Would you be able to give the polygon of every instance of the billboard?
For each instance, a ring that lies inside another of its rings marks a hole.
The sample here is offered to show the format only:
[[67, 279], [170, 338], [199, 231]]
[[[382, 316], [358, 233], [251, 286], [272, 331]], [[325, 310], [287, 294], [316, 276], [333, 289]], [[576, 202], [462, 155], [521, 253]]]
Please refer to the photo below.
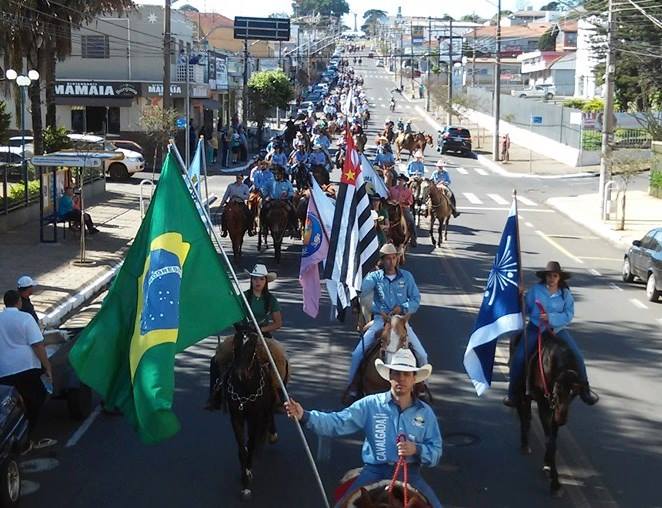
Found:
[[422, 45], [424, 42], [424, 26], [412, 26], [411, 31], [412, 45]]
[[228, 90], [228, 76], [227, 55], [216, 55], [216, 67], [215, 71], [216, 77], [216, 90]]
[[266, 18], [244, 17], [234, 17], [234, 39], [247, 39], [258, 40], [281, 41], [289, 41], [290, 37], [290, 18]]

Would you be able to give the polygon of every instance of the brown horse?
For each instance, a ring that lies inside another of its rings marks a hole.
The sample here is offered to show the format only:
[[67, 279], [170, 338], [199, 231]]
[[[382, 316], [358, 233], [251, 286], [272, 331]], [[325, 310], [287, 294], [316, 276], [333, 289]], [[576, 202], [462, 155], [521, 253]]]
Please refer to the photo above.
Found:
[[367, 142], [367, 136], [365, 133], [361, 132], [362, 133], [354, 134], [353, 136], [355, 144], [356, 150], [361, 153], [364, 151], [365, 146]]
[[243, 241], [244, 236], [249, 226], [247, 219], [248, 211], [246, 206], [243, 202], [231, 201], [226, 204], [224, 212], [224, 217], [232, 244], [233, 253], [233, 257], [235, 264], [239, 263], [241, 258]]
[[260, 211], [262, 204], [262, 198], [260, 193], [256, 191], [252, 191], [249, 195], [248, 202], [248, 208], [250, 213], [251, 221], [250, 225], [253, 231], [259, 231], [260, 225]]
[[330, 181], [330, 177], [329, 172], [324, 166], [320, 165], [316, 165], [311, 168], [311, 173], [319, 185], [322, 186], [327, 185]]
[[406, 133], [401, 132], [396, 138], [395, 142], [396, 150], [396, 158], [399, 162], [402, 150], [408, 150], [408, 154], [407, 161], [418, 150], [424, 153], [425, 149], [428, 144], [432, 146], [433, 140], [432, 136], [423, 132], [413, 133]]
[[413, 176], [408, 184], [414, 199], [411, 209], [415, 220], [416, 225], [420, 225], [420, 216], [426, 207], [424, 206], [428, 197], [426, 192], [423, 191], [423, 179], [419, 176]]
[[[418, 492], [415, 488], [408, 484], [406, 486], [400, 481], [396, 481], [391, 492], [387, 490], [390, 484], [390, 480], [384, 480], [362, 487], [352, 494], [340, 504], [341, 508], [431, 508], [431, 506], [424, 496]], [[404, 507], [404, 489], [407, 488], [407, 505]], [[359, 473], [354, 470], [350, 472], [358, 476]], [[351, 481], [351, 477], [346, 481]]]
[[[423, 192], [429, 194], [428, 205], [428, 213], [430, 217], [430, 224], [429, 233], [433, 247], [442, 246], [443, 240], [447, 240], [448, 226], [452, 214], [452, 210], [449, 198], [445, 191], [436, 186], [430, 180], [426, 180], [423, 184]], [[438, 239], [436, 242], [433, 231], [435, 220], [439, 222], [438, 235]]]
[[262, 207], [260, 223], [260, 228], [258, 232], [258, 252], [262, 247], [262, 239], [264, 239], [265, 248], [268, 248], [268, 234], [271, 233], [274, 247], [274, 258], [276, 263], [280, 263], [281, 255], [281, 247], [283, 238], [287, 230], [288, 224], [288, 211], [286, 202], [278, 200], [272, 200]]
[[396, 248], [401, 252], [400, 264], [404, 264], [404, 254], [411, 239], [411, 234], [404, 213], [401, 203], [386, 201], [388, 202], [384, 205], [388, 214], [389, 222], [388, 231], [387, 235]]

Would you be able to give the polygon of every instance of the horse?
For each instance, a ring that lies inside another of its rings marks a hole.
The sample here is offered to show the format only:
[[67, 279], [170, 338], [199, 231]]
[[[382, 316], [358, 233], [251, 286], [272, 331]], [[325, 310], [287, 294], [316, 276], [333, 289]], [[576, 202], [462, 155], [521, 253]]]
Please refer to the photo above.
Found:
[[274, 258], [276, 262], [280, 264], [282, 240], [287, 230], [289, 222], [287, 204], [280, 200], [272, 200], [262, 207], [260, 225], [258, 232], [258, 252], [262, 247], [262, 239], [264, 238], [265, 248], [268, 248], [268, 234], [271, 233], [274, 247]]
[[295, 196], [294, 202], [295, 204], [295, 212], [297, 220], [297, 224], [302, 240], [304, 237], [304, 235], [307, 218], [307, 214], [309, 199], [309, 190], [305, 190], [300, 192], [298, 190]]
[[396, 134], [392, 127], [389, 124], [389, 127], [385, 128], [384, 129], [381, 134], [381, 136], [385, 137], [388, 141], [389, 143], [393, 143], [394, 140], [396, 136]]
[[247, 204], [250, 214], [250, 225], [254, 231], [259, 231], [260, 227], [260, 212], [262, 205], [262, 197], [260, 193], [256, 191], [250, 191], [248, 200]]
[[276, 396], [270, 385], [270, 367], [268, 363], [262, 362], [258, 353], [258, 335], [254, 332], [244, 331], [235, 333], [234, 340], [233, 361], [224, 380], [224, 403], [229, 411], [234, 434], [237, 445], [241, 471], [241, 488], [240, 495], [243, 500], [249, 500], [252, 496], [251, 485], [253, 478], [252, 468], [254, 455], [268, 438], [271, 445], [277, 441], [277, 434], [274, 416], [275, 407], [277, 403]]
[[367, 110], [362, 112], [361, 117], [362, 123], [364, 128], [367, 128], [369, 120], [370, 120], [370, 112]]
[[308, 169], [304, 163], [297, 163], [292, 173], [292, 178], [294, 183], [298, 190], [304, 190], [310, 186], [309, 173]]
[[241, 258], [243, 241], [244, 236], [249, 226], [246, 219], [247, 213], [247, 207], [243, 202], [231, 201], [226, 204], [224, 214], [227, 227], [232, 244], [234, 262], [239, 263]]
[[359, 132], [361, 133], [354, 134], [353, 136], [355, 144], [356, 150], [361, 153], [364, 151], [365, 146], [367, 142], [367, 135], [363, 132]]
[[540, 420], [545, 434], [546, 440], [543, 470], [549, 475], [551, 496], [558, 497], [562, 496], [562, 488], [558, 478], [556, 463], [556, 454], [558, 429], [567, 423], [570, 404], [581, 389], [578, 363], [572, 351], [563, 341], [546, 330], [540, 338], [539, 351], [535, 353], [530, 362], [528, 378], [526, 384], [529, 388], [529, 396], [524, 395], [525, 384], [523, 383], [519, 404], [517, 408], [520, 421], [520, 452], [525, 455], [531, 454], [528, 437], [531, 421], [531, 401], [536, 400]]
[[[400, 481], [396, 481], [393, 486], [392, 492], [389, 492], [390, 480], [382, 480], [372, 484], [364, 486], [352, 493], [340, 506], [342, 508], [430, 508], [431, 506], [422, 494], [416, 489], [409, 484], [405, 485]], [[340, 482], [352, 482], [359, 473], [357, 470], [351, 470]], [[405, 487], [407, 490], [407, 506], [404, 505], [404, 493]]]
[[396, 154], [397, 160], [400, 160], [402, 150], [408, 150], [409, 153], [407, 159], [408, 160], [415, 152], [419, 150], [424, 153], [426, 145], [434, 143], [432, 136], [423, 132], [413, 133], [407, 133], [401, 132], [396, 138], [395, 142], [396, 148]]
[[[448, 226], [452, 212], [450, 200], [444, 191], [435, 185], [429, 180], [426, 179], [423, 185], [423, 192], [428, 194], [428, 213], [430, 217], [430, 222], [429, 233], [433, 247], [442, 246], [443, 240], [447, 240]], [[438, 239], [436, 242], [433, 231], [435, 220], [439, 222], [438, 235]]]
[[393, 244], [401, 253], [400, 263], [404, 264], [404, 253], [411, 239], [411, 234], [405, 216], [402, 205], [399, 203], [387, 201], [385, 205], [389, 220], [388, 232], [387, 235]]
[[408, 185], [412, 193], [414, 200], [411, 207], [412, 213], [416, 221], [416, 225], [420, 225], [420, 217], [421, 213], [424, 209], [424, 205], [427, 199], [427, 193], [423, 192], [422, 178], [419, 176], [413, 176], [411, 181]]
[[313, 176], [316, 180], [320, 186], [327, 185], [330, 181], [330, 177], [329, 173], [326, 168], [322, 165], [316, 165], [312, 167], [311, 172]]

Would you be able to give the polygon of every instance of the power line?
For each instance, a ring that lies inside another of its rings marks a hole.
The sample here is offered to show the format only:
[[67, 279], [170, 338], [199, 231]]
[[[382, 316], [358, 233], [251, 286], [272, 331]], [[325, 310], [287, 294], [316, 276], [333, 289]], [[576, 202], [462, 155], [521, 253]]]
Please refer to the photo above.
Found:
[[662, 28], [662, 21], [654, 17], [649, 14], [641, 7], [632, 0], [626, 0], [633, 6], [650, 21], [657, 26], [657, 27]]

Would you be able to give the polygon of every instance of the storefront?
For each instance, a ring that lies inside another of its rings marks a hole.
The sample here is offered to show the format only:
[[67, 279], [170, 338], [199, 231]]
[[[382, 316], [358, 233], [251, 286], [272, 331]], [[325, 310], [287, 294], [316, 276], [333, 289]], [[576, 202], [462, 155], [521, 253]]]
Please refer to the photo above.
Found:
[[55, 86], [55, 101], [57, 106], [58, 124], [68, 128], [73, 132], [82, 132], [104, 134], [119, 134], [124, 126], [134, 123], [133, 119], [134, 113], [138, 106], [141, 93], [140, 83], [120, 81], [107, 81], [57, 80]]

